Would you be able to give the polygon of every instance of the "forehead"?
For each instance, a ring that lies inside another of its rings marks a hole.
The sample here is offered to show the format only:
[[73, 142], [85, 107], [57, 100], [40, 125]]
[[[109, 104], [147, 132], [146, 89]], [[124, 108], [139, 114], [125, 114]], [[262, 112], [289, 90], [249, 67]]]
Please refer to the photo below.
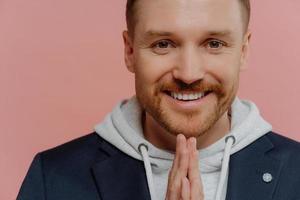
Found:
[[243, 23], [240, 4], [237, 0], [149, 0], [139, 0], [137, 4], [136, 15], [137, 19], [136, 30], [141, 32], [142, 31], [146, 32], [153, 29], [171, 32], [175, 32], [180, 31], [185, 32], [210, 31], [214, 32], [226, 30], [227, 31], [238, 32], [243, 30]]

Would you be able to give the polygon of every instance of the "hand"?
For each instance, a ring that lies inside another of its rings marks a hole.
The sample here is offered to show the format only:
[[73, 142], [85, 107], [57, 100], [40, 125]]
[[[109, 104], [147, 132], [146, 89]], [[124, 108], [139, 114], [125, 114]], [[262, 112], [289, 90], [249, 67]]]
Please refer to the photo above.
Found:
[[199, 168], [198, 163], [198, 152], [196, 146], [196, 140], [194, 137], [187, 139], [182, 135], [180, 133], [177, 137], [175, 158], [171, 170], [169, 174], [168, 185], [167, 191], [166, 200], [204, 200], [204, 197], [202, 183], [200, 176]]

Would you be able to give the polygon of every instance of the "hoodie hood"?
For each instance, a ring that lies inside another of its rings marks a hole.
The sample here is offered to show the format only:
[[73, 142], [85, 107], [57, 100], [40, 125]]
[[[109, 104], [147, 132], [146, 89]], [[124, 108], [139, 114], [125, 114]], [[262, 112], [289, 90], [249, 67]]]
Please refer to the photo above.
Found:
[[[95, 130], [100, 136], [126, 154], [134, 158], [145, 162], [145, 157], [141, 151], [140, 146], [143, 145], [147, 148], [147, 154], [146, 156], [148, 160], [151, 172], [145, 172], [159, 175], [167, 172], [171, 168], [174, 156], [174, 153], [163, 150], [156, 147], [146, 140], [143, 135], [142, 120], [142, 116], [143, 112], [135, 96], [130, 99], [122, 101], [115, 107], [111, 113], [106, 116], [103, 122], [95, 126]], [[201, 174], [206, 173], [220, 172], [224, 167], [222, 162], [226, 158], [225, 151], [227, 151], [228, 160], [226, 162], [229, 162], [229, 156], [241, 150], [268, 132], [272, 129], [271, 125], [264, 120], [260, 115], [259, 111], [255, 104], [249, 101], [240, 100], [240, 99], [236, 97], [231, 106], [231, 131], [213, 144], [204, 149], [199, 150], [199, 164]], [[224, 169], [223, 182], [226, 182], [228, 174], [228, 163], [226, 169]], [[226, 147], [228, 136], [232, 139], [230, 147]]]
[[[111, 113], [106, 116], [103, 122], [95, 126], [95, 130], [100, 136], [126, 154], [141, 161], [142, 159], [139, 149], [139, 144], [145, 144], [148, 148], [148, 152], [151, 164], [158, 170], [168, 169], [172, 165], [172, 161], [174, 157], [174, 153], [159, 149], [146, 140], [143, 135], [142, 120], [142, 110], [135, 96], [130, 99], [122, 101], [115, 107]], [[199, 156], [202, 164], [201, 171], [208, 171], [220, 168], [223, 153], [225, 146], [225, 139], [227, 135], [232, 135], [235, 137], [235, 144], [231, 147], [230, 155], [237, 152], [268, 132], [272, 130], [272, 126], [261, 117], [258, 109], [255, 104], [249, 101], [241, 100], [236, 97], [231, 107], [231, 131], [225, 136], [213, 144], [206, 148], [199, 151]]]

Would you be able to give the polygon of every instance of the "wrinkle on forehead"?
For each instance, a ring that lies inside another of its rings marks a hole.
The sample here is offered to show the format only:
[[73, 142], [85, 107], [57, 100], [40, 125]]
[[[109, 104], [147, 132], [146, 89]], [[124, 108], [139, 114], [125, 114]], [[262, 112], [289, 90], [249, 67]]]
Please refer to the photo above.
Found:
[[240, 6], [238, 1], [226, 0], [150, 0], [140, 0], [138, 17], [142, 23], [138, 24], [144, 29], [149, 29], [168, 30], [172, 32], [178, 29], [183, 31], [212, 29], [242, 29], [243, 19], [242, 21]]

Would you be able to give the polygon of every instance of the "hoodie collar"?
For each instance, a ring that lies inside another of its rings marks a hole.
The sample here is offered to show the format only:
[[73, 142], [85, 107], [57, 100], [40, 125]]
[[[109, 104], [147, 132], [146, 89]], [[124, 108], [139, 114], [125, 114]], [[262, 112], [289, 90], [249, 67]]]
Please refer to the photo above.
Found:
[[[96, 125], [95, 130], [99, 135], [123, 152], [136, 159], [143, 160], [138, 148], [141, 143], [147, 144], [150, 161], [153, 167], [161, 170], [165, 170], [171, 167], [174, 155], [170, 152], [158, 148], [153, 145], [144, 138], [141, 121], [142, 111], [136, 97], [135, 96], [130, 99], [120, 102], [114, 109], [105, 119], [103, 123]], [[231, 107], [231, 113], [232, 117], [231, 130], [229, 133], [215, 143], [204, 149], [200, 150], [199, 156], [200, 162], [200, 170], [205, 173], [220, 170], [225, 146], [225, 139], [228, 135], [232, 135], [235, 137], [236, 141], [229, 154], [234, 154], [268, 132], [272, 129], [271, 125], [264, 120], [260, 115], [258, 110], [254, 103], [236, 98]]]

